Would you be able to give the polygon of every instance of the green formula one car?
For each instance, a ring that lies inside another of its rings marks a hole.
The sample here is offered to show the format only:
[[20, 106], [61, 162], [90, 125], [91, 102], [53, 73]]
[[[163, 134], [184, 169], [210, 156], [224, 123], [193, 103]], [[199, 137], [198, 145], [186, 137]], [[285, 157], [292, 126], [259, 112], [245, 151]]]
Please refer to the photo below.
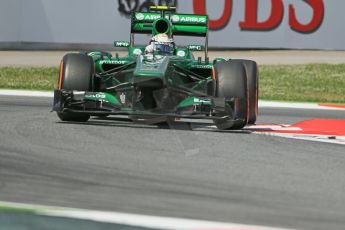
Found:
[[[246, 60], [226, 60], [222, 58], [216, 58], [211, 62], [207, 56], [208, 42], [208, 15], [177, 14], [174, 7], [158, 7], [151, 7], [151, 12], [136, 12], [132, 13], [130, 42], [114, 42], [115, 47], [124, 47], [128, 49], [128, 55], [124, 57], [114, 56], [105, 52], [71, 53], [65, 55], [61, 62], [58, 88], [54, 93], [54, 102], [53, 109], [62, 121], [70, 121], [87, 122], [91, 116], [127, 115], [134, 121], [146, 121], [153, 123], [172, 121], [177, 118], [211, 119], [219, 129], [240, 129], [249, 124], [254, 124], [257, 118], [258, 108], [258, 74], [257, 65], [254, 61]], [[178, 47], [173, 41], [174, 36], [196, 36], [205, 38], [205, 45], [190, 45], [186, 47]], [[150, 45], [146, 47], [135, 45], [134, 34], [152, 34], [152, 39]], [[192, 51], [205, 51], [205, 58], [194, 58]]]

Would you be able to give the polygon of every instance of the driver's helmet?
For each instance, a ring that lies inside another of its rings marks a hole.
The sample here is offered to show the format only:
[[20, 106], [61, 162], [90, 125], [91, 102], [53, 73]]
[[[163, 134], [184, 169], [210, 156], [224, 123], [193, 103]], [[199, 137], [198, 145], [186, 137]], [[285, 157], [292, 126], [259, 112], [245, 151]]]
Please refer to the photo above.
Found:
[[154, 51], [158, 53], [167, 54], [172, 54], [174, 51], [175, 46], [174, 43], [173, 39], [169, 38], [170, 37], [166, 34], [159, 34], [155, 36], [154, 36], [151, 41], [153, 45]]

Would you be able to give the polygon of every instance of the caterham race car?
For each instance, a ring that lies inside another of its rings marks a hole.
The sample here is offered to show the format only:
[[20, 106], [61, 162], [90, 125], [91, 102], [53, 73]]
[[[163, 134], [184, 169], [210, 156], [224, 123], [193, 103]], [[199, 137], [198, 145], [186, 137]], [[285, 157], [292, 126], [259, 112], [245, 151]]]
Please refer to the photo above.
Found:
[[[54, 102], [53, 109], [62, 121], [85, 122], [92, 116], [126, 115], [135, 122], [145, 121], [154, 124], [182, 118], [195, 119], [211, 119], [218, 129], [240, 129], [249, 124], [254, 124], [257, 118], [258, 108], [258, 75], [257, 64], [250, 60], [244, 60], [217, 58], [210, 61], [208, 57], [208, 15], [178, 14], [175, 7], [154, 6], [150, 8], [150, 12], [133, 12], [131, 19], [131, 33], [129, 42], [121, 41], [114, 42], [114, 46], [123, 49], [128, 49], [128, 55], [122, 57], [105, 52], [71, 53], [65, 55], [61, 62], [58, 89], [54, 91]], [[176, 46], [173, 41], [174, 36], [196, 36], [205, 38], [205, 45]], [[151, 49], [135, 44], [135, 34], [151, 34], [152, 38], [161, 37], [168, 37], [168, 41], [151, 39]], [[205, 52], [205, 57], [194, 58], [193, 51], [201, 51]]]

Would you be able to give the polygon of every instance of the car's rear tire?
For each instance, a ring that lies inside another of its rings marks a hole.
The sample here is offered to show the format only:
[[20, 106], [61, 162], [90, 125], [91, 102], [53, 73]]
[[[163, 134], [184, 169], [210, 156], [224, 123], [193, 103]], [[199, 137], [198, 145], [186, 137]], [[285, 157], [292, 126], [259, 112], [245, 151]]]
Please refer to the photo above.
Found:
[[[78, 53], [71, 53], [65, 55], [62, 60], [60, 65], [59, 86], [59, 90], [66, 90], [89, 91], [93, 91], [93, 86], [94, 64], [92, 58], [84, 54]], [[89, 120], [90, 116], [91, 115], [79, 113], [63, 112], [57, 112], [58, 117], [63, 121], [70, 121], [85, 122]]]
[[232, 62], [238, 62], [242, 63], [245, 67], [247, 78], [248, 98], [249, 107], [248, 124], [255, 124], [258, 114], [258, 105], [259, 85], [259, 80], [258, 67], [256, 62], [251, 60], [237, 59], [233, 59]]
[[[218, 129], [224, 130], [229, 129], [240, 129], [247, 125], [248, 117], [248, 104], [247, 95], [248, 97], [247, 82], [246, 71], [244, 66], [241, 62], [225, 61], [222, 61], [215, 63], [214, 68], [214, 96], [222, 98], [235, 98], [239, 99], [239, 104], [237, 105], [235, 117], [236, 121], [232, 119], [214, 119], [214, 122]], [[231, 114], [224, 114], [225, 116]]]

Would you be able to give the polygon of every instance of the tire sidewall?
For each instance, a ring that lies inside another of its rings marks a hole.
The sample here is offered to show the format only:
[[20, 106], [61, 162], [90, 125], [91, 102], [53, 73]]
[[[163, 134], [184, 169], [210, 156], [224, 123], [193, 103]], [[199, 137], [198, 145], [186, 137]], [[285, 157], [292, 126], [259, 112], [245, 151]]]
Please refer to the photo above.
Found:
[[214, 64], [214, 96], [222, 98], [235, 98], [239, 99], [240, 103], [236, 109], [236, 113], [234, 119], [238, 120], [242, 120], [242, 122], [238, 121], [234, 122], [233, 120], [214, 120], [217, 127], [221, 129], [240, 129], [244, 127], [247, 123], [248, 119], [248, 99], [247, 78], [245, 68], [243, 64], [239, 62], [225, 61], [221, 61]]
[[93, 91], [94, 87], [94, 80], [95, 66], [92, 58], [86, 54], [78, 53], [71, 53], [65, 55], [62, 60], [62, 66], [60, 70], [61, 84], [61, 89], [67, 90], [88, 91]]
[[256, 62], [251, 60], [241, 59], [235, 59], [231, 60], [228, 60], [234, 62], [239, 62], [243, 64], [245, 68], [247, 77], [248, 98], [249, 108], [248, 124], [255, 124], [258, 114], [258, 106], [259, 86], [259, 80], [258, 67]]
[[[80, 91], [94, 91], [94, 76], [95, 68], [93, 60], [90, 56], [80, 53], [69, 53], [64, 56], [61, 63], [60, 67], [59, 82], [59, 90], [66, 90], [71, 91], [75, 90]], [[86, 114], [79, 113], [65, 112], [57, 112], [58, 117], [63, 121], [70, 121], [85, 122], [90, 119], [90, 115]]]

